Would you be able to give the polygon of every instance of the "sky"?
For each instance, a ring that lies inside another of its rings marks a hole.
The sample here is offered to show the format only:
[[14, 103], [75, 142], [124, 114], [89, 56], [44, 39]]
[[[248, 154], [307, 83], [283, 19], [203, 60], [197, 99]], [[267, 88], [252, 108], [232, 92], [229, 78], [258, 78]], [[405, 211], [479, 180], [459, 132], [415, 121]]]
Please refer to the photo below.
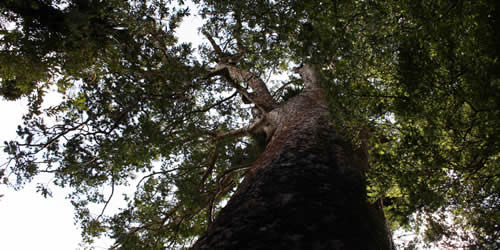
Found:
[[[74, 211], [70, 201], [63, 198], [70, 192], [59, 188], [52, 187], [53, 197], [44, 198], [36, 192], [36, 183], [51, 181], [45, 177], [36, 179], [18, 192], [0, 185], [0, 194], [4, 196], [0, 198], [0, 249], [7, 250], [29, 250], [33, 249], [42, 250], [64, 250], [83, 249], [80, 245], [81, 239], [79, 226], [74, 224]], [[22, 116], [27, 110], [26, 101], [22, 100], [13, 102], [0, 99], [0, 115], [3, 120], [0, 124], [0, 143], [16, 138], [16, 127], [22, 123]], [[201, 17], [192, 14], [184, 20], [176, 34], [181, 42], [192, 42], [194, 47], [198, 46], [200, 39], [197, 29], [202, 23]], [[108, 249], [111, 244], [110, 239], [102, 239], [95, 241], [94, 249]], [[58, 98], [55, 94], [45, 100], [53, 103], [57, 102]], [[5, 163], [5, 154], [0, 149], [0, 164]]]

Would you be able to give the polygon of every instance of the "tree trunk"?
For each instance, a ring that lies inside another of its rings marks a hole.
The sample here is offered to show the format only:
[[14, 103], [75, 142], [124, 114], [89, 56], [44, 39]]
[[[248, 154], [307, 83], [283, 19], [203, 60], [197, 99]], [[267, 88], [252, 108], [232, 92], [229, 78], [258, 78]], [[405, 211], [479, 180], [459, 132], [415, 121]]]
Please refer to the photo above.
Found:
[[351, 148], [333, 129], [332, 123], [328, 119], [327, 106], [319, 88], [307, 88], [304, 92], [268, 114], [277, 124], [276, 129], [265, 151], [255, 163], [236, 193], [221, 211], [214, 222], [203, 236], [199, 238], [192, 249], [350, 249], [392, 249], [392, 242], [381, 209], [367, 203], [364, 179], [359, 164], [353, 164], [355, 156]]

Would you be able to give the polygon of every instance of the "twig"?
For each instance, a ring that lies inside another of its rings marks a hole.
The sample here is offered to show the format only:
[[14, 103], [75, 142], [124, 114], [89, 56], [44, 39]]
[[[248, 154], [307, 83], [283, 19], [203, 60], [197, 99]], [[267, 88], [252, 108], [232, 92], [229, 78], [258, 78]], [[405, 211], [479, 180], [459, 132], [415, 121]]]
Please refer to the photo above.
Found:
[[97, 218], [98, 221], [103, 215], [112, 198], [114, 194], [115, 186], [114, 176], [112, 176], [112, 188], [111, 193], [102, 210], [100, 214]]
[[214, 139], [216, 141], [231, 137], [239, 137], [246, 136], [248, 135], [264, 122], [264, 117], [260, 117], [262, 118], [257, 119], [251, 124], [245, 127], [238, 129], [219, 134], [216, 135]]
[[204, 31], [202, 32], [209, 41], [220, 60], [222, 60], [223, 57], [224, 59], [224, 54], [219, 46], [215, 41], [211, 35], [206, 31]]

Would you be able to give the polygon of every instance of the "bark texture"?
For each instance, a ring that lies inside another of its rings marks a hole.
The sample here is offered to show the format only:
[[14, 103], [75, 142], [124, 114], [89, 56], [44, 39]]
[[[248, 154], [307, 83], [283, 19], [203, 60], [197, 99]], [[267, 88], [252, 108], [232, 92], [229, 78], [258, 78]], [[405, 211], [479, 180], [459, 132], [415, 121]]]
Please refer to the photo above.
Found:
[[359, 166], [354, 165], [354, 155], [351, 149], [335, 131], [327, 115], [327, 107], [320, 88], [308, 87], [305, 91], [267, 114], [269, 120], [276, 128], [266, 149], [262, 155], [255, 163], [236, 193], [221, 211], [212, 225], [191, 249], [354, 249], [391, 249], [391, 241], [385, 225], [385, 220], [380, 210], [366, 202], [365, 184]]

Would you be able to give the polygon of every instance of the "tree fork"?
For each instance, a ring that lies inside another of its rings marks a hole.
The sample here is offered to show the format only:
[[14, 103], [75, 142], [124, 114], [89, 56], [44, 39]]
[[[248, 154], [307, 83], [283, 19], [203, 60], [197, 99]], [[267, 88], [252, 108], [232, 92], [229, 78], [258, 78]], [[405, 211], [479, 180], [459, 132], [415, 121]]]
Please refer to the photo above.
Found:
[[[238, 63], [232, 61], [233, 56], [225, 54], [209, 33], [205, 31], [203, 33], [207, 38], [212, 46], [219, 60], [214, 70], [210, 70], [213, 74], [215, 73], [224, 76], [229, 81], [232, 86], [236, 88], [241, 95], [248, 100], [253, 103], [264, 112], [270, 111], [277, 107], [276, 103], [269, 91], [264, 81], [254, 74], [249, 71], [236, 67], [230, 64]], [[253, 93], [249, 93], [238, 84], [241, 82], [247, 82], [250, 87], [253, 91]], [[245, 53], [242, 50], [241, 53]]]

